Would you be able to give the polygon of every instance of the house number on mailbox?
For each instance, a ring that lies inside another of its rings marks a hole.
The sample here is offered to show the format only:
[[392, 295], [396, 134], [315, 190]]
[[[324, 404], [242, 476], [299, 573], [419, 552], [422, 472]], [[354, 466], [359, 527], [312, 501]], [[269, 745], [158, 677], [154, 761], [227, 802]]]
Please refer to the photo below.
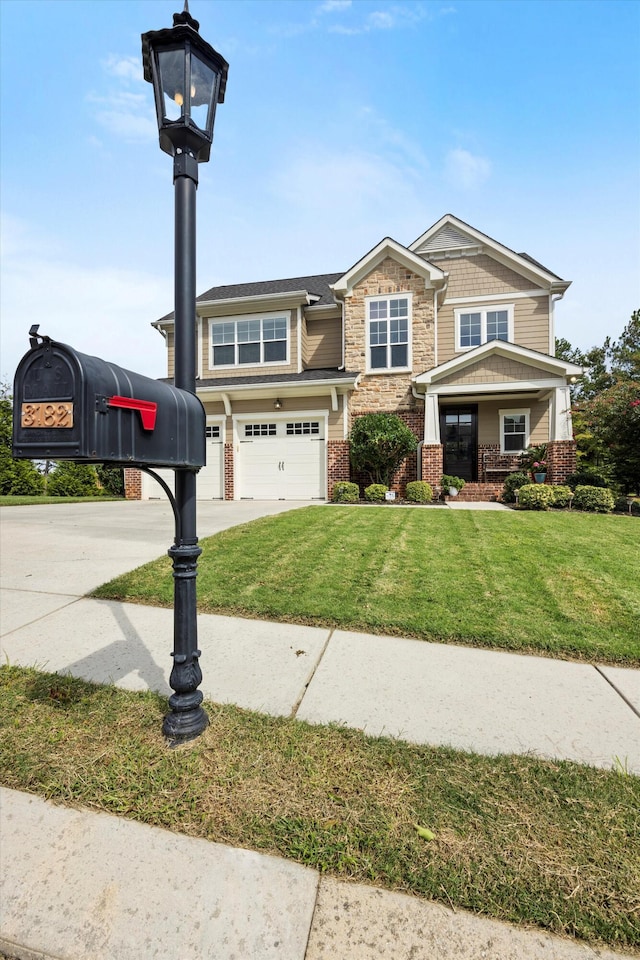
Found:
[[21, 410], [21, 427], [26, 428], [73, 428], [73, 402], [43, 402], [41, 403], [23, 403]]

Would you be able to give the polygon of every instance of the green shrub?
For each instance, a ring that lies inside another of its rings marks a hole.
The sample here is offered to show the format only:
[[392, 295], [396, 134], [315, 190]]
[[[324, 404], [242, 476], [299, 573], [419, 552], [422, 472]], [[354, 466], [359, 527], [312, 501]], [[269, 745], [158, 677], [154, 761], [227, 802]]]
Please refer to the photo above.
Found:
[[459, 491], [464, 487], [466, 481], [460, 477], [449, 475], [442, 475], [441, 480], [441, 485], [446, 493], [452, 486]]
[[614, 507], [614, 511], [618, 512], [627, 513], [633, 516], [640, 516], [640, 500], [625, 496], [621, 496], [616, 499]]
[[570, 487], [563, 485], [554, 485], [550, 488], [553, 490], [554, 498], [553, 507], [561, 509], [569, 507], [573, 498], [573, 493]]
[[521, 509], [538, 510], [547, 510], [555, 503], [554, 491], [551, 486], [544, 484], [529, 484], [521, 486], [519, 490], [518, 504]]
[[339, 503], [349, 503], [358, 502], [360, 496], [358, 484], [346, 481], [339, 481], [334, 484], [332, 495], [332, 501]]
[[515, 491], [526, 485], [530, 484], [530, 479], [529, 475], [523, 472], [515, 472], [508, 475], [505, 479], [501, 498], [503, 503], [516, 503]]
[[433, 493], [432, 489], [429, 483], [425, 481], [412, 481], [407, 483], [405, 497], [407, 501], [418, 503], [428, 503], [432, 501]]
[[72, 462], [62, 461], [57, 463], [54, 471], [49, 476], [46, 489], [47, 495], [63, 497], [73, 497], [96, 496], [101, 492], [98, 485], [95, 467], [89, 464], [77, 464]]
[[593, 512], [607, 513], [612, 511], [615, 503], [615, 499], [611, 490], [597, 486], [587, 485], [576, 486], [573, 504], [576, 509]]
[[603, 488], [608, 486], [609, 482], [604, 473], [597, 468], [586, 465], [581, 467], [574, 473], [566, 477], [566, 483], [574, 492], [577, 486], [584, 485]]
[[365, 488], [364, 493], [365, 499], [370, 502], [378, 502], [385, 501], [385, 495], [389, 488], [383, 484], [374, 483]]

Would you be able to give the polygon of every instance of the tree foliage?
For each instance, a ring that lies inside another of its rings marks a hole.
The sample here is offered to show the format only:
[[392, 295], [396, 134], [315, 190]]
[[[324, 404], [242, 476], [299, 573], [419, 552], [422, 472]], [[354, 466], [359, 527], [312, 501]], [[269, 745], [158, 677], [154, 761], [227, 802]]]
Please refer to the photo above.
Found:
[[15, 460], [12, 456], [12, 421], [13, 417], [12, 402], [9, 387], [5, 384], [0, 384], [0, 495], [31, 496], [43, 493], [44, 489], [44, 479], [31, 460]]
[[364, 415], [356, 419], [350, 434], [350, 451], [351, 463], [354, 471], [364, 473], [374, 483], [390, 486], [395, 472], [407, 456], [416, 450], [417, 444], [416, 437], [400, 417], [393, 414], [374, 413]]
[[579, 469], [585, 466], [598, 467], [606, 473], [627, 492], [640, 493], [640, 310], [635, 310], [618, 340], [613, 341], [608, 336], [602, 345], [583, 352], [561, 339], [556, 342], [556, 356], [584, 366], [585, 372], [572, 389], [574, 431], [578, 447]]
[[101, 491], [98, 485], [96, 469], [92, 464], [81, 464], [65, 461], [56, 462], [55, 468], [49, 476], [47, 484], [47, 494], [56, 497], [83, 497], [100, 495]]

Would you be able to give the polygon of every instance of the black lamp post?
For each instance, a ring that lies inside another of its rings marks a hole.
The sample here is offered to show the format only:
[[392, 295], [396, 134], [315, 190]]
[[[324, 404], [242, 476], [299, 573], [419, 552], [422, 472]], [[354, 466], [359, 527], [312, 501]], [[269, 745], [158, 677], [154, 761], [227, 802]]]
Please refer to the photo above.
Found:
[[[153, 84], [161, 150], [174, 157], [175, 215], [175, 353], [174, 386], [196, 394], [196, 191], [198, 180], [198, 163], [209, 161], [216, 105], [224, 101], [228, 64], [199, 34], [199, 23], [191, 17], [186, 0], [183, 12], [174, 14], [173, 28], [147, 32], [142, 37], [144, 79]], [[168, 552], [173, 561], [174, 591], [174, 661], [169, 682], [175, 693], [168, 699], [171, 711], [164, 719], [163, 732], [173, 742], [190, 740], [200, 735], [209, 723], [202, 705], [203, 694], [197, 689], [202, 680], [197, 643], [196, 583], [197, 559], [201, 552], [196, 531], [196, 470], [180, 468], [176, 470], [176, 540]]]

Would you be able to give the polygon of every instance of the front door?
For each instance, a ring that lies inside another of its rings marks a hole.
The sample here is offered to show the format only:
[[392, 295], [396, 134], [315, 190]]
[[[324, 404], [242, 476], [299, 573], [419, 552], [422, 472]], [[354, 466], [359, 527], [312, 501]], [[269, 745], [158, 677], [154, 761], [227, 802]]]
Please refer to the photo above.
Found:
[[443, 447], [443, 472], [448, 475], [461, 477], [468, 482], [477, 480], [477, 405], [466, 405], [462, 406], [441, 408], [440, 418], [441, 436]]

